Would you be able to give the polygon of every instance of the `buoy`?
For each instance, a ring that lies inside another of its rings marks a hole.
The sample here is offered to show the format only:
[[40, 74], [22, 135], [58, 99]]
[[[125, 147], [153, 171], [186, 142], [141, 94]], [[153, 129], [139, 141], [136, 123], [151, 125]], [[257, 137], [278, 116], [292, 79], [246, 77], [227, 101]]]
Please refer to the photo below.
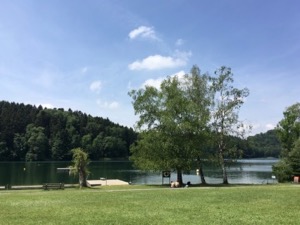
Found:
[[26, 168], [24, 166], [23, 170], [26, 171]]

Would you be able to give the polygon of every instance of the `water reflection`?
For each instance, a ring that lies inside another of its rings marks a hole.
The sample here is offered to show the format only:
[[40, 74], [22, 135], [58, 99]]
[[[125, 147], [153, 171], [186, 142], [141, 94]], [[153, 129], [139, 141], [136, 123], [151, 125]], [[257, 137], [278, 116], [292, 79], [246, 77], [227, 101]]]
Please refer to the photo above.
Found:
[[[77, 183], [77, 178], [69, 175], [68, 171], [62, 172], [58, 172], [57, 168], [64, 168], [70, 166], [70, 162], [4, 162], [0, 162], [0, 186], [8, 184], [15, 185], [27, 185], [40, 184], [50, 182]], [[90, 174], [88, 179], [99, 179], [103, 177], [109, 179], [119, 179], [130, 182], [134, 184], [157, 184], [168, 183], [169, 179], [162, 180], [161, 173], [157, 172], [144, 172], [133, 168], [131, 162], [127, 161], [98, 161], [96, 162], [91, 162], [89, 166]], [[276, 163], [277, 159], [252, 159], [248, 160], [240, 160], [228, 168], [228, 178], [230, 183], [258, 184], [265, 183], [271, 183], [276, 181], [271, 179], [272, 175], [272, 165]], [[206, 182], [214, 184], [222, 182], [222, 171], [215, 165], [205, 165], [204, 168]], [[183, 175], [184, 182], [190, 181], [192, 183], [200, 183], [200, 177], [196, 173], [196, 169], [188, 173]], [[176, 180], [176, 173], [172, 171], [170, 180]]]

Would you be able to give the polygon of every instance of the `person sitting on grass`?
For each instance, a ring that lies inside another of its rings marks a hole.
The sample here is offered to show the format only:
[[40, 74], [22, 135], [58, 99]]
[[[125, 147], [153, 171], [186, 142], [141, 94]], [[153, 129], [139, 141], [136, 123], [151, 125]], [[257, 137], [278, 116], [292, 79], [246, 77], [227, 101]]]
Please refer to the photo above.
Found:
[[171, 188], [176, 188], [180, 187], [180, 185], [178, 181], [175, 182], [171, 181]]
[[189, 188], [187, 187], [191, 186], [191, 182], [189, 180], [185, 186], [185, 188]]

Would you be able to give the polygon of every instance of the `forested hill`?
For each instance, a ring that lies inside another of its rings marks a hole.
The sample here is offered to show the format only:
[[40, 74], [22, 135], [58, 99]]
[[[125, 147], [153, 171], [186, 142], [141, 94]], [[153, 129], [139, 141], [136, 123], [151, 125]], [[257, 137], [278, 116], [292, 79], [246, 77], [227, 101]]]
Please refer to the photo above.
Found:
[[22, 161], [26, 160], [30, 161], [57, 160], [71, 160], [70, 150], [74, 148], [81, 147], [89, 153], [90, 159], [95, 160], [105, 157], [113, 158], [118, 157], [127, 157], [129, 154], [129, 146], [136, 140], [137, 134], [130, 128], [121, 126], [110, 121], [99, 117], [93, 117], [79, 111], [73, 111], [70, 109], [66, 111], [62, 109], [47, 109], [40, 106], [36, 106], [0, 101], [0, 161]]
[[[80, 147], [84, 149], [88, 152], [90, 159], [95, 160], [102, 158], [117, 158], [129, 156], [129, 146], [136, 140], [137, 136], [133, 129], [116, 124], [107, 119], [96, 117], [77, 111], [58, 109], [47, 109], [40, 106], [36, 106], [0, 101], [0, 161], [22, 161], [26, 160], [30, 161], [57, 160], [71, 160], [70, 150], [74, 148]], [[243, 158], [268, 157], [278, 157], [280, 152], [281, 145], [273, 129], [267, 132], [248, 137], [246, 141], [234, 137], [238, 147], [244, 151]]]
[[256, 135], [248, 137], [246, 143], [244, 150], [244, 158], [249, 158], [268, 157], [274, 157], [278, 158], [280, 154], [281, 148], [281, 144], [276, 134], [276, 130], [270, 130], [265, 133], [256, 134]]

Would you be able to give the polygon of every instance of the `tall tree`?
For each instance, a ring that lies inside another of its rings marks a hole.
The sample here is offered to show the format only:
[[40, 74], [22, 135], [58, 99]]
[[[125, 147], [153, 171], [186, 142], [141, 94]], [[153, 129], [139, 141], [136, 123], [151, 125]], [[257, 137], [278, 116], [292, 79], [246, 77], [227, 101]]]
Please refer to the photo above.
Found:
[[73, 153], [72, 161], [73, 165], [70, 168], [70, 170], [71, 174], [80, 176], [79, 177], [79, 182], [80, 188], [88, 186], [87, 185], [87, 181], [86, 183], [88, 172], [87, 165], [88, 167], [89, 161], [88, 155], [83, 149], [79, 148], [77, 148], [70, 151]]
[[47, 159], [49, 146], [48, 145], [48, 140], [44, 133], [44, 128], [42, 127], [36, 127], [32, 124], [30, 124], [29, 126], [28, 124], [26, 131], [26, 135], [28, 147], [28, 151], [26, 154], [26, 160], [29, 161], [39, 161]]
[[182, 77], [169, 77], [163, 81], [159, 89], [147, 86], [145, 89], [134, 90], [129, 94], [133, 99], [133, 104], [135, 112], [139, 117], [137, 124], [137, 128], [141, 131], [136, 145], [131, 148], [132, 154], [131, 158], [137, 166], [143, 169], [164, 170], [168, 169], [177, 171], [177, 181], [182, 184], [182, 171], [191, 169], [194, 164], [196, 158], [199, 158], [201, 150], [199, 144], [205, 130], [209, 117], [208, 109], [207, 82], [200, 74], [200, 70], [194, 67], [191, 74], [188, 74]]
[[70, 153], [65, 150], [68, 149], [69, 149], [70, 145], [69, 135], [67, 131], [66, 130], [62, 130], [57, 133], [56, 134], [52, 139], [51, 156], [52, 159], [57, 160], [61, 160], [65, 159], [66, 155], [67, 155]]
[[287, 155], [292, 149], [293, 148], [296, 141], [300, 136], [300, 103], [296, 103], [288, 107], [283, 113], [284, 117], [278, 124], [276, 128], [276, 131], [280, 140], [282, 144], [283, 149], [282, 150], [282, 155], [283, 157]]
[[293, 174], [299, 174], [300, 172], [300, 112], [300, 103], [296, 103], [288, 107], [283, 113], [284, 117], [278, 124], [276, 128], [277, 133], [282, 145], [281, 155], [281, 159], [277, 164], [273, 166], [273, 171], [277, 178], [279, 182], [290, 181]]
[[292, 150], [289, 154], [289, 163], [291, 167], [293, 174], [298, 175], [300, 175], [300, 139], [299, 137], [297, 141], [295, 141], [294, 146]]
[[126, 142], [119, 138], [111, 136], [106, 136], [108, 137], [103, 138], [101, 148], [103, 152], [103, 156], [105, 157], [112, 158], [117, 156], [122, 157], [126, 156]]
[[15, 160], [24, 160], [27, 151], [26, 140], [25, 135], [21, 135], [17, 133], [16, 132], [14, 139], [14, 148], [12, 152], [13, 157], [11, 157]]
[[212, 106], [212, 124], [213, 133], [215, 134], [218, 151], [218, 160], [222, 169], [223, 177], [223, 183], [228, 185], [228, 181], [225, 158], [230, 158], [236, 155], [237, 151], [233, 146], [229, 146], [228, 138], [230, 135], [235, 136], [243, 136], [245, 132], [244, 125], [238, 118], [238, 113], [240, 108], [243, 104], [245, 98], [249, 95], [249, 91], [247, 88], [239, 89], [236, 88], [232, 85], [234, 81], [233, 76], [231, 69], [224, 66], [214, 72], [216, 76], [211, 78], [212, 85], [211, 87], [214, 94], [214, 102]]

